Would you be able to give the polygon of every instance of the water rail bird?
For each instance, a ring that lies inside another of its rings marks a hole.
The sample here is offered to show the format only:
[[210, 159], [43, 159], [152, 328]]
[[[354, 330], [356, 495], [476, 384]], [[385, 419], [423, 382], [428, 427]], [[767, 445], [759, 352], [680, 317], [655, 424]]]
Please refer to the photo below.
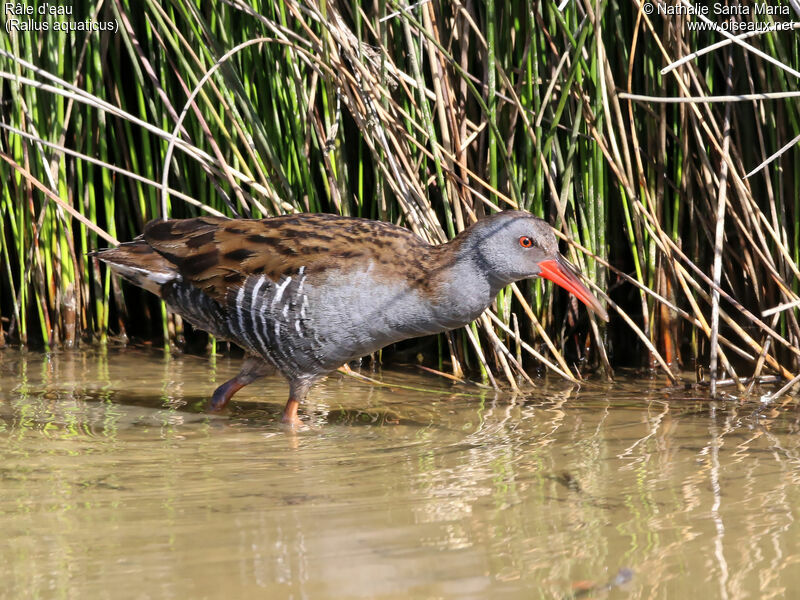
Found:
[[120, 246], [96, 251], [95, 255], [128, 281], [160, 296], [169, 308], [196, 327], [242, 347], [246, 353], [240, 373], [216, 389], [210, 401], [211, 410], [221, 410], [241, 387], [277, 370], [289, 381], [290, 393], [283, 414], [284, 422], [298, 426], [298, 406], [314, 382], [343, 364], [405, 339], [442, 332], [467, 325], [484, 311], [503, 287], [525, 278], [544, 277], [567, 289], [602, 319], [609, 320], [601, 304], [579, 280], [570, 264], [559, 254], [557, 240], [548, 223], [524, 211], [503, 211], [480, 220], [446, 243], [433, 246], [405, 228], [384, 222], [325, 214], [294, 214], [254, 220], [207, 217], [150, 221], [140, 236]]

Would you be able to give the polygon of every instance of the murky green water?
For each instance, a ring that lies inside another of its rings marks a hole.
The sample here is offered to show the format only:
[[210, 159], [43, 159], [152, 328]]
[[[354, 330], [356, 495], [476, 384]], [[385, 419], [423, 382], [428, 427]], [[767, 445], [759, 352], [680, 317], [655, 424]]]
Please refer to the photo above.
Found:
[[209, 417], [201, 409], [214, 386], [236, 373], [236, 363], [191, 357], [169, 360], [142, 351], [78, 352], [47, 356], [0, 351], [0, 596], [7, 598], [700, 598], [785, 598], [800, 595], [800, 415], [796, 403], [764, 407], [757, 401], [710, 402], [696, 392], [669, 390], [655, 382], [626, 380], [576, 391], [554, 381], [523, 397], [461, 396], [437, 378], [384, 372], [383, 381], [429, 388], [427, 393], [375, 386], [334, 375], [313, 390], [302, 414], [311, 427], [293, 434], [277, 422], [287, 390], [281, 379], [269, 379], [240, 391], [230, 414]]

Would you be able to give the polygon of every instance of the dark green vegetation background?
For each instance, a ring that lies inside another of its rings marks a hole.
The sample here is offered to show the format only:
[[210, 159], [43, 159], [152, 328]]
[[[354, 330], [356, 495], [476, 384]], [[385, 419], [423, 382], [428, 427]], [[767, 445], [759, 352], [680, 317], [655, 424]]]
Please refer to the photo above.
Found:
[[[661, 368], [707, 361], [712, 347], [728, 373], [776, 372], [785, 376], [798, 369], [800, 331], [793, 308], [762, 317], [762, 311], [797, 300], [800, 157], [795, 139], [800, 132], [797, 97], [665, 104], [654, 99], [785, 92], [798, 89], [798, 36], [794, 30], [760, 35], [710, 51], [663, 75], [660, 70], [675, 60], [725, 38], [719, 33], [691, 33], [688, 17], [647, 15], [636, 2], [564, 2], [503, 1], [423, 2], [406, 11], [393, 1], [169, 2], [114, 0], [102, 3], [72, 2], [72, 16], [33, 17], [50, 31], [9, 31], [9, 15], [4, 15], [0, 57], [1, 151], [0, 342], [56, 347], [106, 339], [107, 333], [183, 344], [183, 325], [152, 297], [117, 282], [84, 252], [107, 243], [98, 233], [124, 242], [161, 213], [159, 190], [169, 138], [192, 90], [226, 52], [249, 40], [262, 39], [232, 54], [201, 88], [179, 129], [180, 142], [169, 165], [169, 217], [184, 217], [210, 211], [256, 217], [294, 211], [328, 211], [398, 222], [436, 243], [448, 239], [483, 213], [520, 206], [548, 219], [570, 242], [563, 250], [614, 303], [609, 326], [589, 321], [585, 311], [562, 293], [532, 281], [503, 291], [492, 310], [469, 330], [434, 339], [426, 346], [434, 366], [458, 373], [467, 366], [510, 382], [537, 363], [562, 370], [628, 364]], [[118, 32], [53, 32], [54, 23], [88, 21], [114, 23]], [[787, 151], [750, 179], [743, 176], [785, 145]], [[714, 278], [723, 291], [718, 318], [715, 314]], [[753, 14], [733, 18], [761, 24], [772, 18]], [[632, 101], [625, 92], [654, 97]], [[714, 277], [715, 245], [721, 270]], [[206, 338], [188, 337], [202, 348]]]

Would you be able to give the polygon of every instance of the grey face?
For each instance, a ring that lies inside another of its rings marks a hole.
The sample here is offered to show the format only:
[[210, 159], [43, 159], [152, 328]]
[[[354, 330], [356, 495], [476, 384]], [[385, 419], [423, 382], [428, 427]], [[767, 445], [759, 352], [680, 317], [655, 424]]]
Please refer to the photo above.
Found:
[[519, 211], [507, 211], [480, 222], [476, 226], [478, 230], [473, 238], [475, 255], [480, 267], [504, 285], [523, 279], [534, 277], [540, 274], [539, 262], [555, 258], [558, 253], [558, 243], [550, 227], [545, 221]]

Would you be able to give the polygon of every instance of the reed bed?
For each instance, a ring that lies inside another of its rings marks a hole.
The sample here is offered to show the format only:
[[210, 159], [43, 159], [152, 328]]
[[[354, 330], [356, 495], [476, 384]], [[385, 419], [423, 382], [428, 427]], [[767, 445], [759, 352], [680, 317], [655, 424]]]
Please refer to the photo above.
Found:
[[[411, 3], [283, 0], [268, 3], [113, 0], [105, 3], [73, 2], [73, 17], [47, 16], [50, 32], [15, 31], [0, 41], [0, 173], [4, 182], [0, 204], [0, 341], [56, 348], [128, 335], [182, 345], [183, 323], [139, 290], [123, 286], [85, 252], [136, 235], [148, 219], [205, 213], [259, 217], [295, 211], [326, 211], [398, 222], [431, 242], [445, 242], [486, 212], [520, 207], [549, 220], [564, 240], [564, 250], [611, 309], [611, 324], [598, 323], [563, 293], [535, 281], [510, 286], [472, 327], [437, 338], [433, 367], [456, 378], [477, 371], [492, 385], [516, 388], [529, 382], [527, 373], [538, 365], [573, 381], [598, 368], [611, 377], [616, 366], [647, 367], [674, 382], [681, 367], [692, 368], [715, 389], [720, 376], [740, 388], [768, 373], [792, 380], [800, 368], [800, 328], [797, 321], [800, 237], [800, 122], [797, 97], [799, 39], [792, 28], [731, 40], [721, 33], [691, 29], [700, 17], [648, 14], [642, 2], [444, 1]], [[71, 19], [116, 23], [119, 31], [87, 34], [54, 32], [53, 24]], [[800, 20], [800, 16], [753, 14], [732, 17], [740, 25]]]

